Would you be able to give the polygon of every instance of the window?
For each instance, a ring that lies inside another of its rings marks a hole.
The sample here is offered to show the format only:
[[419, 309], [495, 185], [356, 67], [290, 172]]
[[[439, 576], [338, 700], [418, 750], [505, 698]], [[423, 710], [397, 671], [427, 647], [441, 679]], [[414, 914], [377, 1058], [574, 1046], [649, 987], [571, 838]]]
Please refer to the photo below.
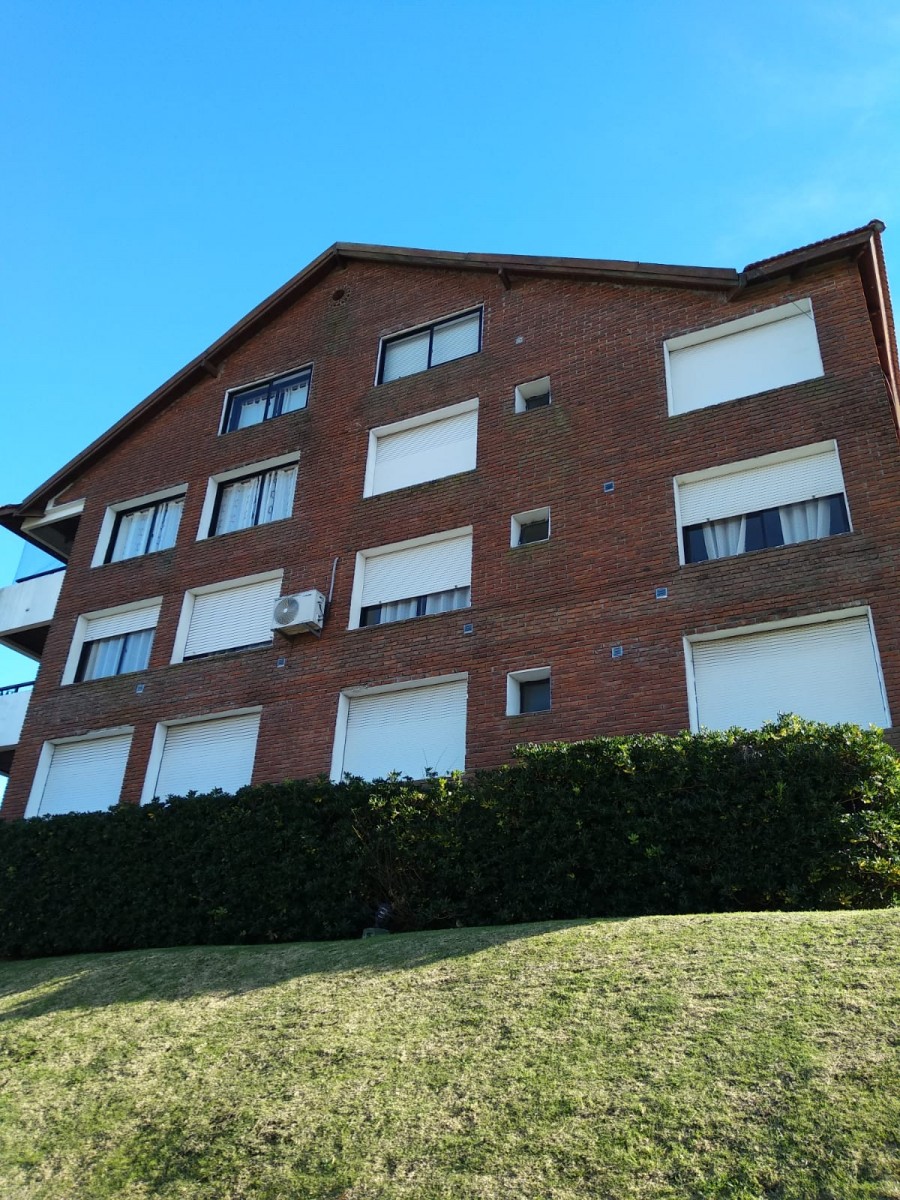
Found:
[[824, 373], [811, 302], [806, 299], [668, 340], [665, 345], [669, 414], [675, 415], [818, 377]]
[[79, 617], [62, 681], [63, 685], [75, 682], [88, 681], [147, 669], [162, 600], [156, 599]]
[[548, 540], [550, 535], [550, 507], [543, 507], [516, 514], [511, 519], [511, 539], [510, 544], [513, 548]]
[[364, 495], [368, 497], [475, 469], [477, 444], [478, 400], [472, 400], [370, 431]]
[[176, 635], [172, 659], [173, 663], [230, 650], [244, 649], [269, 644], [272, 640], [272, 617], [274, 605], [281, 593], [282, 571], [277, 571], [192, 589], [186, 593]]
[[551, 672], [549, 666], [513, 672], [507, 676], [507, 716], [524, 715], [551, 710]]
[[120, 561], [171, 548], [175, 545], [185, 499], [184, 491], [132, 504], [111, 507], [101, 531], [101, 542], [106, 549], [99, 561], [107, 563]]
[[724, 558], [754, 550], [802, 542], [848, 532], [850, 525], [836, 443], [827, 442], [676, 477], [676, 486], [680, 518], [682, 559], [687, 563]]
[[480, 352], [482, 313], [480, 309], [463, 315], [452, 317], [382, 341], [379, 370], [377, 383], [386, 383], [398, 378], [421, 372], [449, 361]]
[[388, 623], [470, 607], [472, 544], [472, 529], [466, 528], [358, 553], [351, 606], [351, 628]]
[[[211, 480], [212, 498], [208, 536], [214, 536], [262, 525], [291, 517], [297, 477], [297, 457], [293, 455], [291, 461], [272, 466], [268, 469], [229, 473]], [[201, 517], [201, 530], [205, 522]]]
[[28, 817], [74, 812], [103, 811], [119, 801], [132, 738], [133, 729], [107, 730], [87, 737], [45, 743], [40, 756], [26, 812]]
[[230, 390], [226, 395], [226, 404], [221, 433], [225, 433], [255, 425], [278, 416], [305, 408], [307, 404], [312, 368], [308, 366], [303, 369], [246, 387]]
[[875, 636], [868, 610], [856, 609], [797, 620], [751, 627], [686, 640], [691, 728], [725, 729], [735, 726], [754, 728], [782, 713], [792, 712], [806, 718], [832, 723], [847, 722], [885, 727], [891, 724], [884, 691]]
[[349, 690], [340, 696], [331, 776], [338, 781], [348, 774], [370, 779], [382, 778], [394, 772], [420, 779], [432, 772], [444, 774], [465, 768], [467, 676], [455, 675], [382, 688]]
[[546, 376], [525, 384], [519, 385], [515, 388], [515, 399], [514, 412], [519, 413], [528, 412], [551, 404], [550, 377]]
[[259, 709], [178, 722], [157, 725], [142, 796], [142, 804], [156, 797], [181, 796], [191, 791], [206, 792], [219, 788], [231, 794], [251, 782], [261, 713]]

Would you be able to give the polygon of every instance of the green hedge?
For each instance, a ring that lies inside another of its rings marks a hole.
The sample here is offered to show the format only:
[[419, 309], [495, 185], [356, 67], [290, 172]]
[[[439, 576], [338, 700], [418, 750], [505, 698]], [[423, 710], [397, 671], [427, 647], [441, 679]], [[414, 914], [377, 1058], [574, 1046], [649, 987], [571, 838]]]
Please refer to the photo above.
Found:
[[48, 817], [0, 825], [0, 955], [25, 956], [167, 945], [298, 940], [357, 936], [382, 899], [394, 904], [396, 928], [701, 911], [875, 907], [900, 902], [900, 763], [876, 731], [816, 724], [789, 717], [755, 732], [612, 738], [521, 747], [514, 765], [464, 778], [331, 783], [324, 779], [247, 787], [231, 797], [217, 792], [97, 813]]

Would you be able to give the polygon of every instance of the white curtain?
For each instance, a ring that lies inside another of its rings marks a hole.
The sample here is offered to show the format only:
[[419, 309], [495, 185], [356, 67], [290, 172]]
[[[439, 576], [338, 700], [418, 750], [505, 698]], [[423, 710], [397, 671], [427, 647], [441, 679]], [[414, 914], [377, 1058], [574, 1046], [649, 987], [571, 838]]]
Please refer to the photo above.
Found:
[[704, 542], [708, 558], [712, 560], [744, 553], [746, 538], [746, 516], [737, 517], [703, 523], [702, 527]]
[[115, 562], [145, 554], [150, 526], [153, 518], [154, 506], [121, 515], [110, 561]]
[[88, 681], [145, 669], [148, 664], [155, 630], [151, 628], [114, 637], [101, 639], [88, 644], [87, 654], [81, 679]]
[[417, 616], [418, 598], [410, 598], [381, 605], [380, 620], [381, 624], [404, 620]]
[[263, 476], [261, 482], [264, 490], [257, 523], [262, 524], [289, 517], [292, 510], [297, 470], [296, 465], [270, 472]]
[[829, 498], [811, 500], [779, 507], [783, 537], [786, 544], [790, 544], [829, 536], [831, 527], [831, 502]]
[[304, 377], [291, 381], [276, 391], [275, 406], [275, 412], [286, 413], [304, 408], [307, 402], [308, 378]]
[[122, 674], [133, 671], [144, 670], [148, 665], [155, 629], [148, 629], [125, 635], [125, 645], [118, 673]]
[[264, 420], [266, 412], [266, 393], [263, 391], [249, 394], [245, 397], [238, 397], [234, 400], [239, 406], [237, 423], [233, 428], [242, 429], [260, 423]]
[[216, 535], [250, 527], [254, 522], [260, 485], [263, 477], [256, 476], [246, 479], [223, 485], [215, 531]]
[[463, 587], [431, 594], [426, 597], [425, 611], [427, 615], [455, 610], [469, 606], [470, 588]]
[[168, 501], [164, 501], [157, 505], [156, 517], [147, 547], [148, 553], [169, 548], [175, 544], [184, 502], [183, 496]]

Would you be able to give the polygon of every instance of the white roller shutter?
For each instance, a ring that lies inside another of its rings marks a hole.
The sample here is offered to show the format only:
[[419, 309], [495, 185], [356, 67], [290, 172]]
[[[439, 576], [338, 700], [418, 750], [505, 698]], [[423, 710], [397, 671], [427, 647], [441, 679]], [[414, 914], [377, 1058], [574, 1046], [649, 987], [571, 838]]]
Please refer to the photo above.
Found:
[[701, 408], [821, 376], [824, 372], [811, 305], [805, 300], [779, 307], [766, 314], [767, 322], [745, 327], [745, 321], [729, 322], [703, 332], [703, 341], [692, 335], [668, 341], [671, 410], [675, 414]]
[[474, 469], [476, 465], [477, 409], [467, 411], [392, 433], [382, 434], [375, 439], [375, 459], [372, 494], [377, 494]]
[[465, 757], [467, 683], [465, 679], [350, 698], [342, 771], [374, 780], [395, 771], [413, 778], [425, 778], [428, 768], [442, 775], [465, 767]]
[[268, 643], [272, 637], [271, 627], [273, 607], [280, 594], [281, 579], [277, 578], [243, 584], [219, 590], [195, 594], [184, 654], [185, 658], [230, 648]]
[[163, 751], [152, 795], [165, 799], [168, 795], [183, 795], [190, 791], [205, 792], [218, 787], [230, 793], [249, 783], [251, 779], [260, 719], [259, 712], [171, 726], [166, 729]]
[[455, 537], [365, 558], [363, 562], [364, 579], [361, 603], [363, 607], [470, 586], [471, 580], [472, 534]]
[[87, 618], [84, 638], [85, 642], [125, 635], [129, 633], [155, 628], [158, 622], [160, 607], [159, 603], [123, 612], [107, 614]]
[[36, 812], [28, 815], [45, 815], [72, 812], [102, 811], [117, 803], [120, 797], [132, 736], [131, 732], [53, 745], [49, 769]]
[[432, 344], [431, 367], [477, 352], [479, 348], [480, 324], [480, 313], [475, 313], [434, 327]]
[[752, 465], [735, 464], [736, 469], [732, 472], [698, 480], [678, 480], [678, 486], [682, 526], [687, 526], [749, 513], [840, 493], [845, 489], [836, 449], [832, 446], [827, 449], [785, 460]]
[[877, 654], [867, 616], [858, 616], [825, 622], [802, 625], [692, 644], [698, 723], [713, 730], [736, 726], [756, 728], [780, 714], [792, 712], [806, 718], [829, 722], [847, 722], [884, 727], [890, 724], [877, 663]]

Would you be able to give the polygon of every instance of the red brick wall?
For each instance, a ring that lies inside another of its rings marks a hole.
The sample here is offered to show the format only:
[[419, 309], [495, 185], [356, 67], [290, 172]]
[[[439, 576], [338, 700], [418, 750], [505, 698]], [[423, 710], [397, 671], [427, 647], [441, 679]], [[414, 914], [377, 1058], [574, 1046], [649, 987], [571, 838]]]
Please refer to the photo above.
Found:
[[[889, 698], [900, 710], [900, 644], [894, 588], [900, 550], [897, 443], [856, 267], [839, 263], [782, 286], [751, 289], [732, 302], [721, 292], [514, 277], [510, 291], [492, 274], [354, 263], [334, 272], [225, 360], [219, 377], [196, 385], [91, 469], [59, 500], [86, 497], [85, 510], [6, 795], [4, 816], [21, 816], [43, 741], [129, 723], [135, 728], [123, 797], [138, 800], [156, 721], [261, 704], [263, 711], [253, 779], [261, 781], [328, 771], [340, 689], [466, 671], [469, 676], [467, 765], [480, 768], [506, 760], [518, 741], [685, 728], [688, 716], [683, 635], [865, 604], [872, 606]], [[706, 564], [679, 566], [672, 488], [673, 475], [836, 437], [855, 533]], [[809, 295], [813, 303], [826, 374], [823, 378], [676, 417], [667, 417], [663, 339]], [[324, 633], [186, 664], [168, 665], [185, 589], [282, 567], [285, 592], [328, 587], [333, 558], [339, 558], [333, 605]], [[347, 631], [356, 550], [469, 524], [474, 527], [472, 609], [389, 626]], [[369, 428], [478, 396], [478, 470], [365, 500], [362, 495]], [[60, 688], [60, 680], [78, 614], [156, 595], [164, 599], [149, 672]], [[200, 542], [195, 539], [209, 475], [299, 449], [301, 456], [293, 519]], [[378, 387], [373, 385], [380, 336], [484, 303], [483, 353]], [[189, 489], [176, 548], [97, 569], [89, 566], [106, 506], [183, 482]], [[315, 366], [308, 409], [253, 428], [218, 437], [224, 390], [310, 361]], [[550, 664], [553, 672], [553, 711], [514, 719], [505, 716], [507, 671]], [[546, 504], [553, 509], [550, 542], [509, 550], [509, 515]], [[527, 414], [513, 414], [514, 386], [547, 373], [552, 379], [553, 405]], [[613, 644], [624, 645], [624, 657], [611, 660]], [[656, 601], [656, 587], [668, 587], [669, 599]]]

